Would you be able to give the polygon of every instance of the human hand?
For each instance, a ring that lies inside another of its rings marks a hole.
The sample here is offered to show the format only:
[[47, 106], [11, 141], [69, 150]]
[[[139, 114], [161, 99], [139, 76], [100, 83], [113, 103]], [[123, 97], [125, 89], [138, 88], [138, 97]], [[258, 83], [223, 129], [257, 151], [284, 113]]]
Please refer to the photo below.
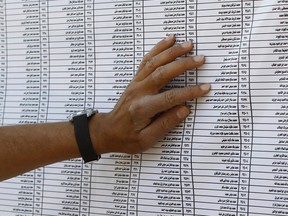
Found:
[[192, 50], [192, 42], [188, 41], [180, 45], [175, 43], [175, 38], [173, 34], [161, 41], [144, 57], [137, 74], [128, 86], [114, 108], [110, 113], [100, 113], [94, 116], [90, 124], [90, 131], [93, 144], [97, 153], [120, 152], [133, 154], [142, 152], [148, 149], [167, 134], [171, 130], [185, 119], [189, 114], [189, 108], [181, 104], [186, 101], [202, 96], [210, 91], [210, 85], [206, 84], [168, 90], [161, 93], [161, 89], [174, 78], [185, 72], [187, 70], [201, 66], [205, 61], [203, 56], [187, 57], [176, 60], [176, 59]]

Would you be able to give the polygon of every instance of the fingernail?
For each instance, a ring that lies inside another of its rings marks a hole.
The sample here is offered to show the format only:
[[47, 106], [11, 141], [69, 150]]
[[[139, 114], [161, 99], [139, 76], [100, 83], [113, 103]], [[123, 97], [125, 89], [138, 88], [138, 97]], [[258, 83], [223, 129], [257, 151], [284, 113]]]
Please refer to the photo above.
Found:
[[166, 41], [170, 41], [170, 40], [174, 39], [174, 34], [170, 34], [169, 36], [165, 38]]
[[211, 85], [209, 84], [202, 84], [201, 86], [200, 84], [200, 88], [202, 91], [206, 91], [205, 92], [210, 90], [211, 89]]
[[193, 60], [198, 63], [202, 63], [203, 62], [205, 57], [202, 55], [198, 55], [200, 56], [195, 56], [194, 55]]
[[187, 41], [181, 44], [182, 47], [184, 48], [188, 48], [192, 46], [192, 42], [190, 41], [191, 40]]
[[183, 119], [187, 117], [189, 115], [189, 111], [187, 107], [182, 107], [179, 109], [178, 110], [176, 114], [179, 119]]

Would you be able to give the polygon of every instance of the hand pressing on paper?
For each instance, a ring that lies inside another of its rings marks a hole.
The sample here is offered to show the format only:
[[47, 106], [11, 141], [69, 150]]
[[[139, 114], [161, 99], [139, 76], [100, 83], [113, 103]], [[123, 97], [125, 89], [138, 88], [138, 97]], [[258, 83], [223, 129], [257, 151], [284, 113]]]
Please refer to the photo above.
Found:
[[[162, 88], [175, 77], [180, 75], [189, 69], [201, 66], [204, 62], [204, 56], [187, 57], [176, 60], [179, 57], [186, 54], [193, 49], [190, 41], [179, 45], [175, 43], [175, 37], [172, 35], [161, 41], [145, 56], [139, 67], [139, 71], [122, 95], [114, 109], [109, 113], [99, 113], [90, 118], [88, 125], [93, 148], [97, 154], [112, 152], [135, 153], [143, 152], [149, 148], [187, 117], [189, 113], [188, 107], [181, 105], [184, 102], [201, 96], [207, 93], [210, 89], [210, 85], [206, 84], [170, 90], [161, 93]], [[0, 180], [6, 179], [45, 165], [81, 156], [78, 147], [75, 136], [73, 124], [68, 121], [64, 122], [16, 126], [0, 127]]]
[[103, 153], [112, 152], [137, 153], [142, 152], [148, 149], [168, 133], [172, 129], [185, 119], [189, 114], [189, 108], [181, 104], [186, 101], [199, 97], [209, 92], [210, 85], [206, 84], [176, 89], [172, 89], [161, 93], [161, 89], [174, 78], [182, 74], [187, 70], [201, 66], [205, 61], [203, 56], [186, 57], [175, 61], [176, 58], [186, 54], [192, 50], [192, 42], [188, 41], [180, 45], [176, 44], [174, 34], [161, 41], [144, 57], [137, 74], [125, 91], [112, 112], [106, 114], [102, 113], [95, 116], [91, 122], [91, 126], [90, 130], [93, 135], [93, 142], [95, 145], [96, 152]]

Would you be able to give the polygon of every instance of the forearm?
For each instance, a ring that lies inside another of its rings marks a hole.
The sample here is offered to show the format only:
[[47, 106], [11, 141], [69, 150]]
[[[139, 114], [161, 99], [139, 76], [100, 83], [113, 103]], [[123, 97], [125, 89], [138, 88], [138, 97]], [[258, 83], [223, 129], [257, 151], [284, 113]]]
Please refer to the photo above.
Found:
[[53, 123], [28, 125], [0, 127], [0, 180], [2, 180], [18, 175], [41, 166], [68, 159], [78, 157], [80, 157], [74, 134], [73, 124], [66, 122], [59, 123]]

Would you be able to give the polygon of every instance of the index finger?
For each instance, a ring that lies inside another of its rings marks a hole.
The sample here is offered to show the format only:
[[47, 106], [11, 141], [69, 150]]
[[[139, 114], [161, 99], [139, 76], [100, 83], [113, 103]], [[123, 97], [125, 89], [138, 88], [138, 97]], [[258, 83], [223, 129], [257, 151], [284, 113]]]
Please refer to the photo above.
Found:
[[145, 65], [149, 60], [150, 59], [155, 56], [167, 49], [173, 46], [175, 42], [175, 38], [174, 34], [170, 34], [170, 35], [159, 42], [144, 56], [142, 61], [139, 66], [137, 73], [142, 70]]

